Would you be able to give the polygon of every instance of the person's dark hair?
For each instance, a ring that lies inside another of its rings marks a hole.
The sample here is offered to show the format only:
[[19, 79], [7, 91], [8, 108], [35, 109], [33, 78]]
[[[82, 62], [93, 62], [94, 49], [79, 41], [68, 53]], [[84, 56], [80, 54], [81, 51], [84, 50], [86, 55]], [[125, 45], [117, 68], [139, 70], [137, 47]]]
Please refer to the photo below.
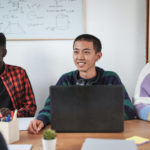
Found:
[[6, 38], [4, 34], [2, 33], [0, 33], [0, 46], [3, 46], [1, 47], [6, 48]]
[[92, 35], [88, 34], [84, 34], [80, 35], [77, 37], [76, 38], [74, 41], [73, 45], [73, 49], [74, 47], [75, 42], [80, 41], [84, 41], [93, 42], [93, 46], [95, 51], [97, 52], [95, 53], [100, 52], [101, 52], [102, 46], [101, 41], [96, 37]]
[[7, 145], [2, 134], [0, 132], [0, 149], [3, 150], [8, 150]]

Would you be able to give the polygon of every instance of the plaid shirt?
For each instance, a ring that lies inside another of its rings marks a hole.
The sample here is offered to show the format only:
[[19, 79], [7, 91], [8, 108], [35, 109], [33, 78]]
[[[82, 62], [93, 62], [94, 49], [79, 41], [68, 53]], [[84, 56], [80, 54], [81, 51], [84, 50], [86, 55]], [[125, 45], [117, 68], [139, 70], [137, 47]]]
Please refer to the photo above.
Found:
[[9, 65], [5, 64], [5, 68], [3, 73], [0, 76], [10, 97], [14, 108], [18, 110], [17, 116], [20, 117], [31, 117], [35, 115], [36, 107], [35, 99], [31, 85], [27, 75], [24, 69], [21, 68], [21, 67]]

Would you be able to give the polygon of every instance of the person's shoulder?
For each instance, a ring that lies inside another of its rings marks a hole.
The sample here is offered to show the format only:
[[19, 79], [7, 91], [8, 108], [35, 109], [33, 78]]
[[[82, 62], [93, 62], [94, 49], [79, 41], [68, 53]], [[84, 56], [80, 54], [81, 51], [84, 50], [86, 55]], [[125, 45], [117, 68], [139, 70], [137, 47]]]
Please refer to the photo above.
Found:
[[103, 77], [112, 77], [119, 78], [119, 76], [116, 72], [112, 71], [108, 71], [104, 70]]
[[10, 72], [13, 71], [21, 72], [25, 72], [25, 69], [19, 66], [7, 64], [5, 64], [6, 69]]
[[75, 71], [69, 71], [71, 72], [64, 73], [59, 79], [57, 83], [57, 85], [72, 85], [74, 82], [74, 77]]
[[143, 82], [147, 82], [146, 83], [150, 82], [150, 73], [149, 73], [144, 77]]
[[102, 79], [105, 83], [110, 84], [121, 84], [121, 80], [119, 76], [116, 72], [112, 71], [107, 71], [105, 69], [102, 75]]
[[150, 73], [149, 73], [144, 77], [146, 78], [150, 78]]
[[76, 71], [72, 71], [65, 73], [60, 77], [62, 78], [73, 77], [73, 76], [75, 72]]

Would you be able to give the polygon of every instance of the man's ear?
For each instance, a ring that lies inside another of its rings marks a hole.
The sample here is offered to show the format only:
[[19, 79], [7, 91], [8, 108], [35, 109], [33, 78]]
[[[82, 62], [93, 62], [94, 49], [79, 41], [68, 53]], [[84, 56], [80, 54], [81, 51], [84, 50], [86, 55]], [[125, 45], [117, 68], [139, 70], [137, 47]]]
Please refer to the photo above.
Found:
[[98, 61], [102, 56], [102, 52], [97, 52], [97, 57], [96, 61]]
[[2, 51], [2, 57], [5, 57], [7, 53], [7, 49], [3, 48]]

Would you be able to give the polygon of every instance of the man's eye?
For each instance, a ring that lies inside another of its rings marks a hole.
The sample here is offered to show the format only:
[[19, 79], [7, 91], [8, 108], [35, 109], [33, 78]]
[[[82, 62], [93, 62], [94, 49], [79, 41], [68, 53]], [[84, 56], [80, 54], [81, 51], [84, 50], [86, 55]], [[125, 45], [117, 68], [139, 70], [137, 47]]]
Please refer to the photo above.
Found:
[[84, 51], [85, 54], [89, 54], [91, 52], [87, 51]]
[[78, 51], [74, 51], [75, 54], [78, 54]]

